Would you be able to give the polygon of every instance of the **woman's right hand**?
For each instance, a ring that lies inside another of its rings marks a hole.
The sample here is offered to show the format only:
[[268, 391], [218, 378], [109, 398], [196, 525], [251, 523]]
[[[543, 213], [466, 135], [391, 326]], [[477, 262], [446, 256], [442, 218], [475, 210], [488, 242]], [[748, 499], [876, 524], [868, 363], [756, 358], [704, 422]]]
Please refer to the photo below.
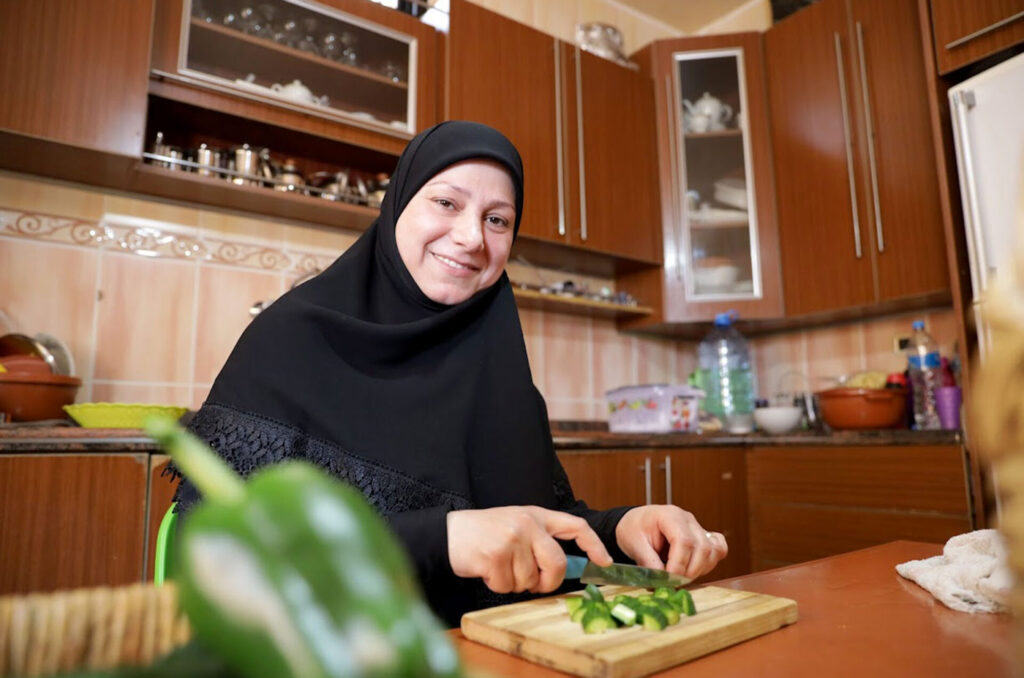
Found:
[[547, 593], [558, 587], [563, 580], [566, 566], [565, 554], [555, 539], [573, 539], [592, 561], [601, 566], [612, 564], [612, 558], [598, 536], [584, 519], [570, 514], [532, 506], [507, 506], [476, 510], [453, 511], [447, 514], [448, 548], [449, 559], [454, 573], [461, 577], [482, 579], [489, 589], [497, 593], [524, 592]]

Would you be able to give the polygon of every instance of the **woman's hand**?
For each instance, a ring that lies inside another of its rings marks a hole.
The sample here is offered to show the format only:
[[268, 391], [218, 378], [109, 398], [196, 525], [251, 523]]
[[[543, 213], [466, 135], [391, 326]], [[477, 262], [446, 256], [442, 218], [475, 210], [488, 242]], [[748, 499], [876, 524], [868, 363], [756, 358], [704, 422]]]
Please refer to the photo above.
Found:
[[728, 549], [724, 536], [719, 533], [706, 531], [697, 521], [692, 514], [674, 505], [647, 505], [632, 509], [623, 516], [616, 528], [616, 540], [621, 550], [636, 561], [639, 566], [661, 569], [694, 579], [712, 570], [719, 561], [727, 555]]
[[584, 519], [565, 513], [532, 506], [509, 506], [478, 510], [453, 511], [447, 514], [448, 546], [449, 559], [454, 573], [461, 577], [480, 577], [493, 592], [501, 593], [530, 591], [540, 593], [550, 592], [559, 586], [563, 580], [566, 566], [565, 554], [555, 539], [573, 539], [592, 561], [600, 565], [610, 565], [612, 560], [601, 540]]

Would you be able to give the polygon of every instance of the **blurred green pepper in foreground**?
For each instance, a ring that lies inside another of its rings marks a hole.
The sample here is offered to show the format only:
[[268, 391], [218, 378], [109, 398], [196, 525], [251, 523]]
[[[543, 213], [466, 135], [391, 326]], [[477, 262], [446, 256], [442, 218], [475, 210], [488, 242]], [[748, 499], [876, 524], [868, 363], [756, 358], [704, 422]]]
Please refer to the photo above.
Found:
[[462, 674], [454, 648], [423, 600], [407, 558], [387, 526], [358, 491], [339, 482], [308, 463], [291, 461], [258, 471], [246, 482], [209, 448], [169, 419], [152, 419], [145, 430], [168, 451], [180, 471], [201, 491], [204, 500], [185, 519], [176, 555], [180, 601], [199, 639], [247, 678], [311, 678], [353, 676], [457, 676]]

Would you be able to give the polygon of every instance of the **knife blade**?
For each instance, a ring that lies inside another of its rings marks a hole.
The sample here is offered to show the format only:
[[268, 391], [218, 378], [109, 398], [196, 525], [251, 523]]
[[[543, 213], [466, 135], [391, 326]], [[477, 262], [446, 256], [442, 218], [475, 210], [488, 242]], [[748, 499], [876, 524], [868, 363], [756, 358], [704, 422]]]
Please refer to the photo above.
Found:
[[607, 567], [600, 567], [583, 557], [567, 555], [567, 562], [565, 579], [579, 579], [583, 584], [591, 583], [598, 585], [614, 584], [647, 588], [669, 587], [678, 588], [689, 584], [693, 579], [670, 573], [668, 571], [618, 563], [614, 563]]

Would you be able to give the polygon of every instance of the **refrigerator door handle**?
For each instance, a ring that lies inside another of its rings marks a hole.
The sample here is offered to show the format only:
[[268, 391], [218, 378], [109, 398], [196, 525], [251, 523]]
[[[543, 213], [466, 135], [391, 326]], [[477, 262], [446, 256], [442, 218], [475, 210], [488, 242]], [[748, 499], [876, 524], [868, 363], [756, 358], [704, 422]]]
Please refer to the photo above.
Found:
[[878, 178], [875, 145], [875, 133], [873, 125], [873, 115], [869, 95], [862, 25], [860, 21], [856, 21], [856, 32], [863, 101], [865, 109], [865, 119], [870, 173], [877, 241], [877, 248], [879, 253], [885, 252], [884, 235], [878, 183]]
[[981, 230], [981, 223], [976, 180], [968, 121], [969, 110], [975, 105], [975, 96], [971, 90], [956, 90], [950, 96], [954, 110], [953, 121], [955, 145], [958, 165], [960, 169], [960, 186], [964, 204], [964, 214], [973, 289], [975, 297], [980, 296], [988, 286], [987, 265], [984, 247], [985, 240]]
[[856, 259], [862, 258], [862, 250], [853, 160], [850, 124], [843, 57], [840, 35], [837, 31], [834, 35], [837, 71], [840, 91], [845, 147], [850, 191]]

